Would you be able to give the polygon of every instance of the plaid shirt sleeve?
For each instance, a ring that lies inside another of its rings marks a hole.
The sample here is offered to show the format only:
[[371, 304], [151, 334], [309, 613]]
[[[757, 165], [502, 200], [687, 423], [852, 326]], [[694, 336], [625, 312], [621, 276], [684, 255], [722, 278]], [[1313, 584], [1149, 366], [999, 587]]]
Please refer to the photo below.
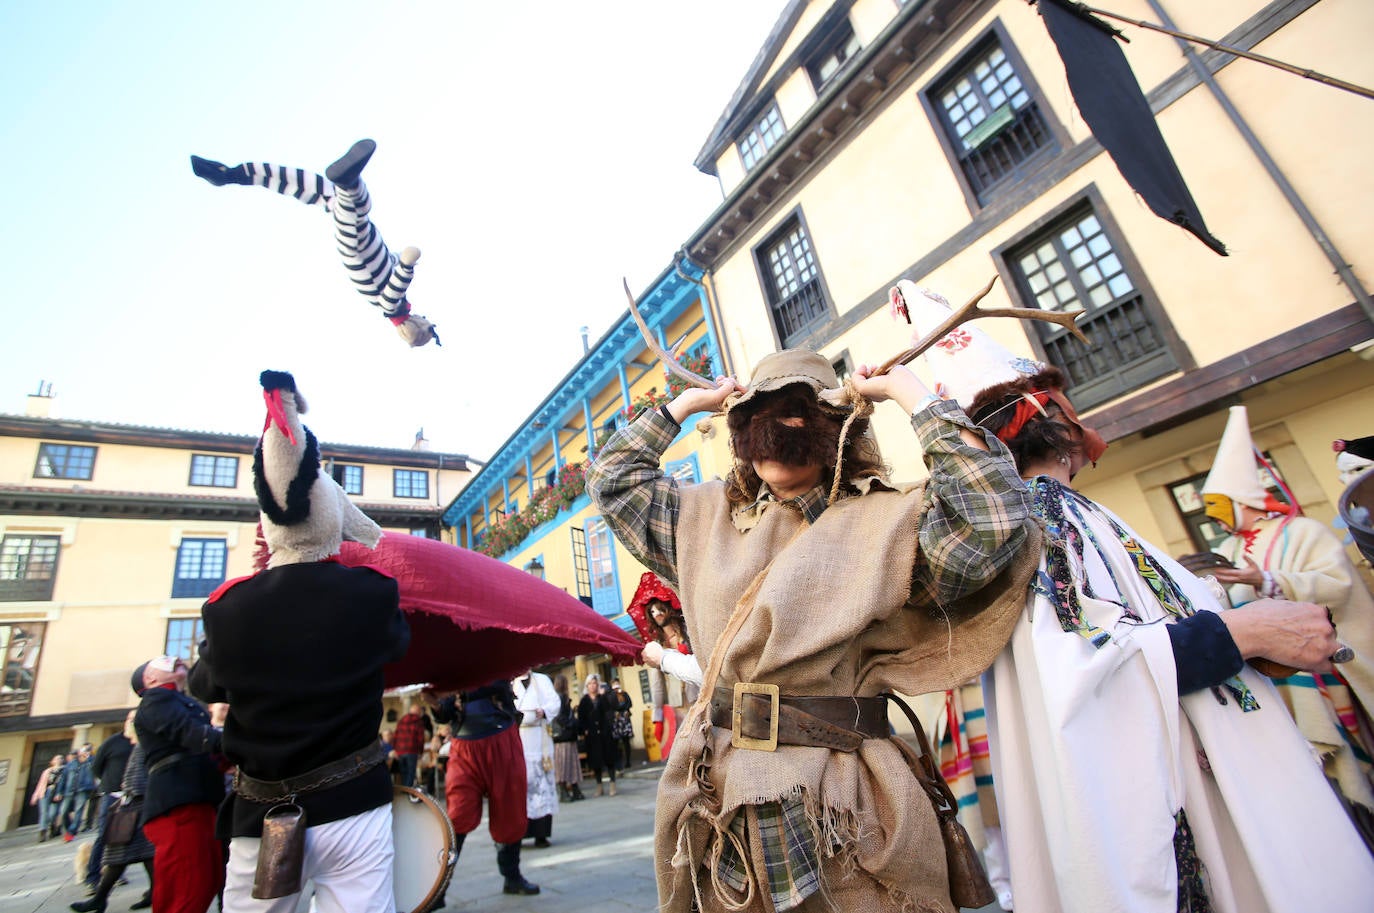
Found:
[[676, 531], [679, 506], [679, 482], [661, 472], [660, 459], [680, 430], [680, 426], [657, 409], [651, 409], [609, 438], [589, 467], [586, 479], [588, 494], [622, 544], [642, 563], [675, 587], [677, 583], [675, 563]]
[[[1027, 524], [1033, 522], [1030, 496], [1005, 445], [991, 433], [971, 422], [955, 402], [944, 400], [914, 414], [911, 422], [923, 449], [930, 476], [926, 494], [931, 503], [919, 531], [920, 550], [913, 579], [913, 599], [946, 604], [976, 591], [994, 579], [1007, 565], [1025, 541]], [[961, 428], [974, 432], [988, 445], [988, 453], [968, 445], [959, 434]]]

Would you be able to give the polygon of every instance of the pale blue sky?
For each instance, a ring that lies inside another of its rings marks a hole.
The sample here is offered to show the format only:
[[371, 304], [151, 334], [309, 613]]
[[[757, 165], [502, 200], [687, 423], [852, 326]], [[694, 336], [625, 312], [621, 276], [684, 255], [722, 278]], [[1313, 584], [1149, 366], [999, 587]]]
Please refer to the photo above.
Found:
[[[263, 414], [255, 378], [263, 367], [293, 371], [312, 408], [307, 420], [323, 441], [407, 447], [421, 425], [435, 448], [486, 459], [580, 356], [579, 325], [597, 338], [624, 309], [620, 276], [642, 291], [722, 198], [717, 181], [691, 164], [784, 5], [784, 0], [691, 0], [623, 2], [199, 3], [10, 0], [0, 7], [0, 152], [7, 217], [0, 226], [10, 281], [0, 318], [0, 413], [20, 413], [41, 380], [52, 382], [60, 417], [238, 433], [258, 432]], [[445, 347], [411, 350], [349, 284], [333, 250], [330, 222], [324, 212], [252, 187], [213, 188], [190, 173], [190, 153], [228, 162], [270, 161], [319, 171], [364, 135], [380, 145], [364, 175], [374, 196], [374, 219], [394, 251], [414, 243], [423, 250], [410, 298], [440, 329]]]

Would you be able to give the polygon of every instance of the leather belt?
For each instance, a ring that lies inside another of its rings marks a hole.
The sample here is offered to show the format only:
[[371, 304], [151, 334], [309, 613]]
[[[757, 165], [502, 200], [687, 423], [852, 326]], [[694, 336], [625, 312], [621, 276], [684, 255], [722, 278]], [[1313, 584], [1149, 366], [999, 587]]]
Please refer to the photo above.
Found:
[[819, 747], [848, 752], [856, 751], [865, 739], [890, 737], [886, 696], [864, 697], [835, 696], [817, 697], [786, 696], [779, 694], [777, 686], [752, 683], [738, 683], [732, 688], [716, 687], [710, 703], [711, 725], [731, 729], [734, 747], [771, 751], [779, 745]]
[[320, 766], [300, 775], [277, 781], [260, 780], [243, 773], [242, 768], [237, 769], [234, 776], [233, 789], [237, 795], [254, 802], [271, 803], [286, 801], [304, 793], [312, 792], [357, 778], [386, 760], [387, 752], [379, 740], [365, 748], [339, 759]]

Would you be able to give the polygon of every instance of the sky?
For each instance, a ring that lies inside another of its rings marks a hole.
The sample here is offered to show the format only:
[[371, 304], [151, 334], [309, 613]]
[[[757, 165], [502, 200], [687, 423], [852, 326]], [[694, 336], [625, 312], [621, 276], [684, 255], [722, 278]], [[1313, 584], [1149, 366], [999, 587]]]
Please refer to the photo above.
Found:
[[[597, 340], [625, 310], [621, 276], [639, 293], [670, 265], [675, 252], [723, 199], [718, 181], [692, 164], [785, 4], [785, 0], [663, 0], [563, 2], [241, 2], [233, 4], [11, 0], [0, 5], [0, 170], [8, 216], [0, 225], [10, 278], [0, 313], [0, 413], [24, 414], [27, 395], [50, 382], [53, 414], [61, 418], [242, 434], [260, 432], [264, 415], [257, 377], [264, 368], [292, 371], [311, 409], [305, 420], [325, 442], [408, 448], [421, 427], [433, 449], [486, 460], [582, 356], [580, 326]], [[444, 345], [409, 349], [377, 310], [353, 290], [334, 249], [326, 212], [256, 187], [214, 187], [191, 174], [191, 153], [225, 162], [264, 161], [320, 172], [363, 136], [379, 145], [363, 176], [374, 198], [373, 220], [394, 252], [412, 244], [423, 251], [409, 295], [416, 311], [436, 323]]]

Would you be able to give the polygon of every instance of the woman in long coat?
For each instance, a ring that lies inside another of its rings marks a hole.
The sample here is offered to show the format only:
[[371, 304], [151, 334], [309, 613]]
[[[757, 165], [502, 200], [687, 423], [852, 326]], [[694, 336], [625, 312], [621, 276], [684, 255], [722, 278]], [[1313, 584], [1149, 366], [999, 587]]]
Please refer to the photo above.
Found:
[[550, 845], [552, 818], [559, 808], [554, 773], [554, 745], [550, 731], [552, 720], [558, 713], [560, 703], [552, 682], [547, 675], [532, 671], [511, 682], [516, 699], [516, 708], [522, 715], [519, 729], [526, 769], [527, 791], [526, 805], [528, 822], [526, 836], [535, 840], [534, 847], [543, 848]]
[[597, 784], [597, 796], [605, 795], [605, 790], [602, 784], [603, 768], [610, 776], [610, 795], [616, 796], [615, 743], [613, 733], [614, 710], [611, 702], [601, 688], [600, 676], [594, 673], [587, 677], [578, 710], [579, 727], [585, 739], [588, 766], [592, 771]]
[[[104, 913], [109, 895], [130, 864], [142, 863], [148, 876], [149, 888], [142, 898], [129, 906], [131, 910], [148, 909], [152, 903], [153, 865], [154, 847], [143, 832], [142, 825], [137, 824], [130, 842], [114, 846], [107, 842], [104, 848], [101, 879], [94, 895], [89, 899], [70, 904], [70, 909], [79, 913]], [[125, 735], [135, 744], [127, 763], [121, 785], [124, 796], [121, 802], [141, 802], [146, 791], [148, 778], [144, 749], [138, 744], [132, 721], [132, 711], [125, 726]], [[106, 816], [107, 827], [113, 816], [114, 807]]]

